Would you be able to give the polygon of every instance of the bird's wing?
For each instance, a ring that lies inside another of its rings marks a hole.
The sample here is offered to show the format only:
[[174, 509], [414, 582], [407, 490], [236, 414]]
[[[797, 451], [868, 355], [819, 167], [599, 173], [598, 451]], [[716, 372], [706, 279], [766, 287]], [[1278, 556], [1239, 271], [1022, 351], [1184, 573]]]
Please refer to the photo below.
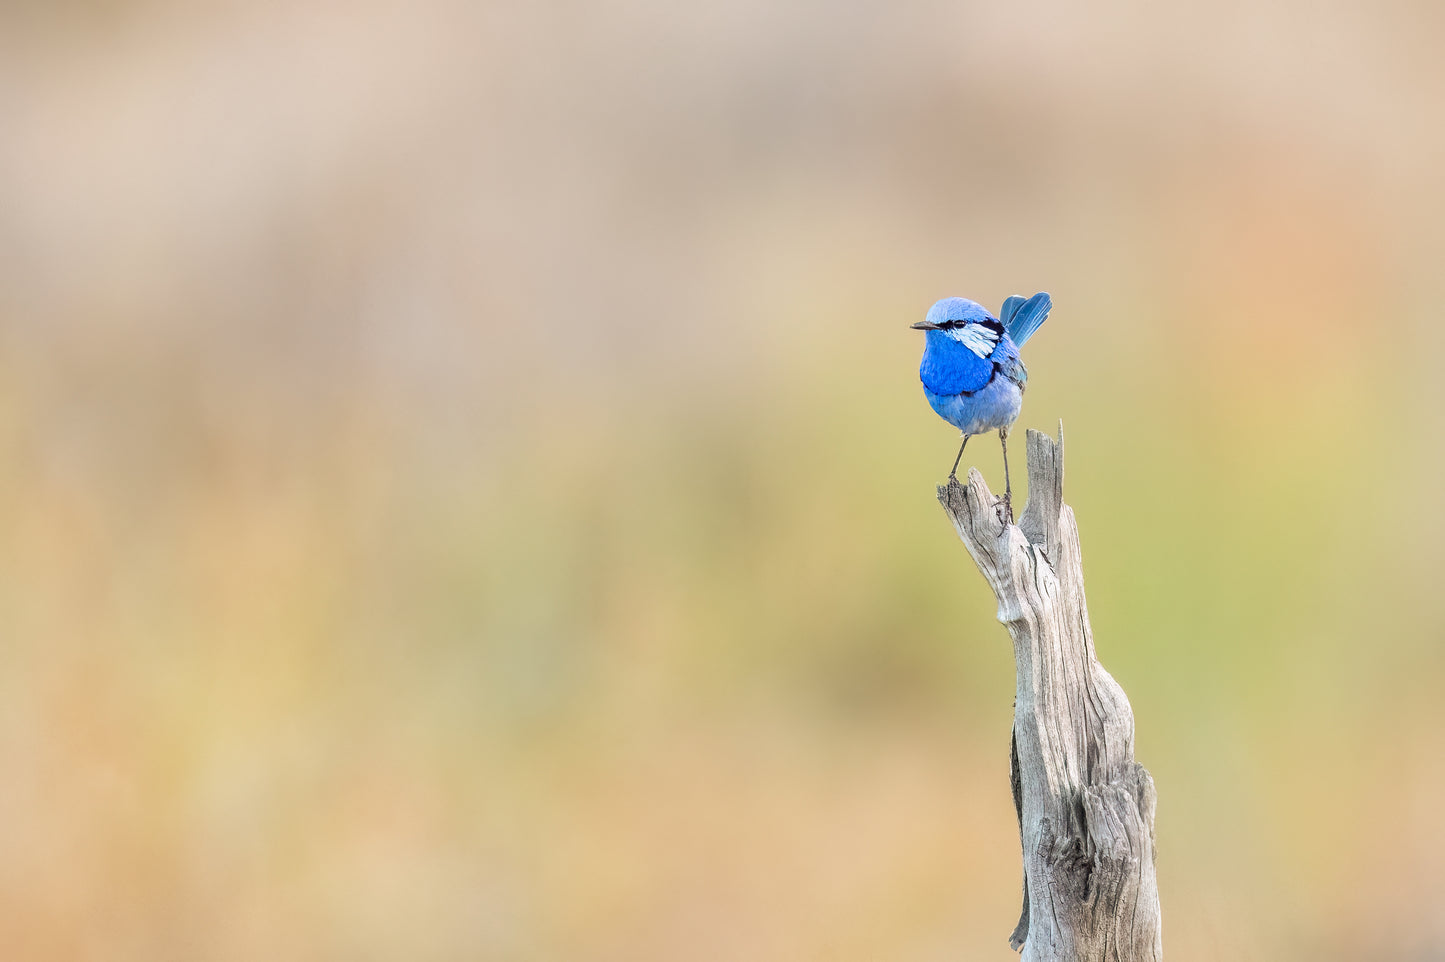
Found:
[[1010, 308], [1010, 303], [1020, 298], [1016, 294], [1007, 300], [1001, 313], [1005, 315], [1002, 319], [1011, 338], [1017, 345], [1022, 346], [1045, 321], [1052, 307], [1052, 302], [1048, 293], [1040, 292]]
[[920, 377], [925, 388], [932, 393], [945, 396], [974, 392], [987, 385], [993, 374], [993, 364], [968, 346], [940, 332], [930, 332], [928, 343], [920, 369]]

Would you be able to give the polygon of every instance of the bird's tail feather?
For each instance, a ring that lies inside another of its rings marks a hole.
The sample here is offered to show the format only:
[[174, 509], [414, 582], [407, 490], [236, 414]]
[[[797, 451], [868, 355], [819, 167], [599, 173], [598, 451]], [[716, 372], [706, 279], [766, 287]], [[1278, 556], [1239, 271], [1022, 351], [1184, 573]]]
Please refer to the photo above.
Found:
[[1022, 346], [1045, 321], [1052, 307], [1052, 302], [1048, 293], [1040, 292], [1026, 299], [1018, 295], [1010, 296], [1004, 303], [1000, 313], [1002, 321], [1010, 337], [1017, 345]]

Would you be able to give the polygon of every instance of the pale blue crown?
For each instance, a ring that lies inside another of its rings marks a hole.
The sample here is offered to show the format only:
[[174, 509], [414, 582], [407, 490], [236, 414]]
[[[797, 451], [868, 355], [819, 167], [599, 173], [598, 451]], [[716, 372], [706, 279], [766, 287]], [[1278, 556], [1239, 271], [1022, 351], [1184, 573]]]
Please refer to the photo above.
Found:
[[926, 323], [940, 325], [953, 321], [981, 321], [996, 318], [977, 302], [963, 297], [949, 297], [937, 301], [930, 309], [926, 317]]

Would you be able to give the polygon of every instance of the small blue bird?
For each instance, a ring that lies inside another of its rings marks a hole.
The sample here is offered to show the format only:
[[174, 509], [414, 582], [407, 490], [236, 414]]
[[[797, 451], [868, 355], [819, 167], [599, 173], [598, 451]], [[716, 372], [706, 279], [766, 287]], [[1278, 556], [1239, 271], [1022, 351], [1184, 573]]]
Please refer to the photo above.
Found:
[[1012, 516], [1006, 442], [1009, 427], [1018, 417], [1028, 376], [1017, 351], [1045, 321], [1052, 306], [1050, 295], [1042, 291], [1026, 299], [1018, 294], [1007, 298], [997, 318], [975, 301], [959, 297], [944, 298], [933, 305], [924, 320], [910, 326], [928, 332], [919, 374], [928, 402], [938, 415], [963, 431], [963, 442], [949, 475], [950, 482], [956, 479], [956, 471], [969, 437], [997, 428], [1003, 449], [1005, 480], [1004, 504], [1010, 520]]

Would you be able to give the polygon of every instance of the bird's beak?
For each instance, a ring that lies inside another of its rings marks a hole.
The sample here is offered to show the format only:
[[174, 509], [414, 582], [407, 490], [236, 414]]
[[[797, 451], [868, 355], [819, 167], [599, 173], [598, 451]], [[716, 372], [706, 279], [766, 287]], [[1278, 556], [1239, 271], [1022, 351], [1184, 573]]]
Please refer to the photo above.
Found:
[[920, 330], [934, 330], [938, 329], [938, 325], [925, 320], [926, 321], [920, 321], [910, 325], [911, 329]]

